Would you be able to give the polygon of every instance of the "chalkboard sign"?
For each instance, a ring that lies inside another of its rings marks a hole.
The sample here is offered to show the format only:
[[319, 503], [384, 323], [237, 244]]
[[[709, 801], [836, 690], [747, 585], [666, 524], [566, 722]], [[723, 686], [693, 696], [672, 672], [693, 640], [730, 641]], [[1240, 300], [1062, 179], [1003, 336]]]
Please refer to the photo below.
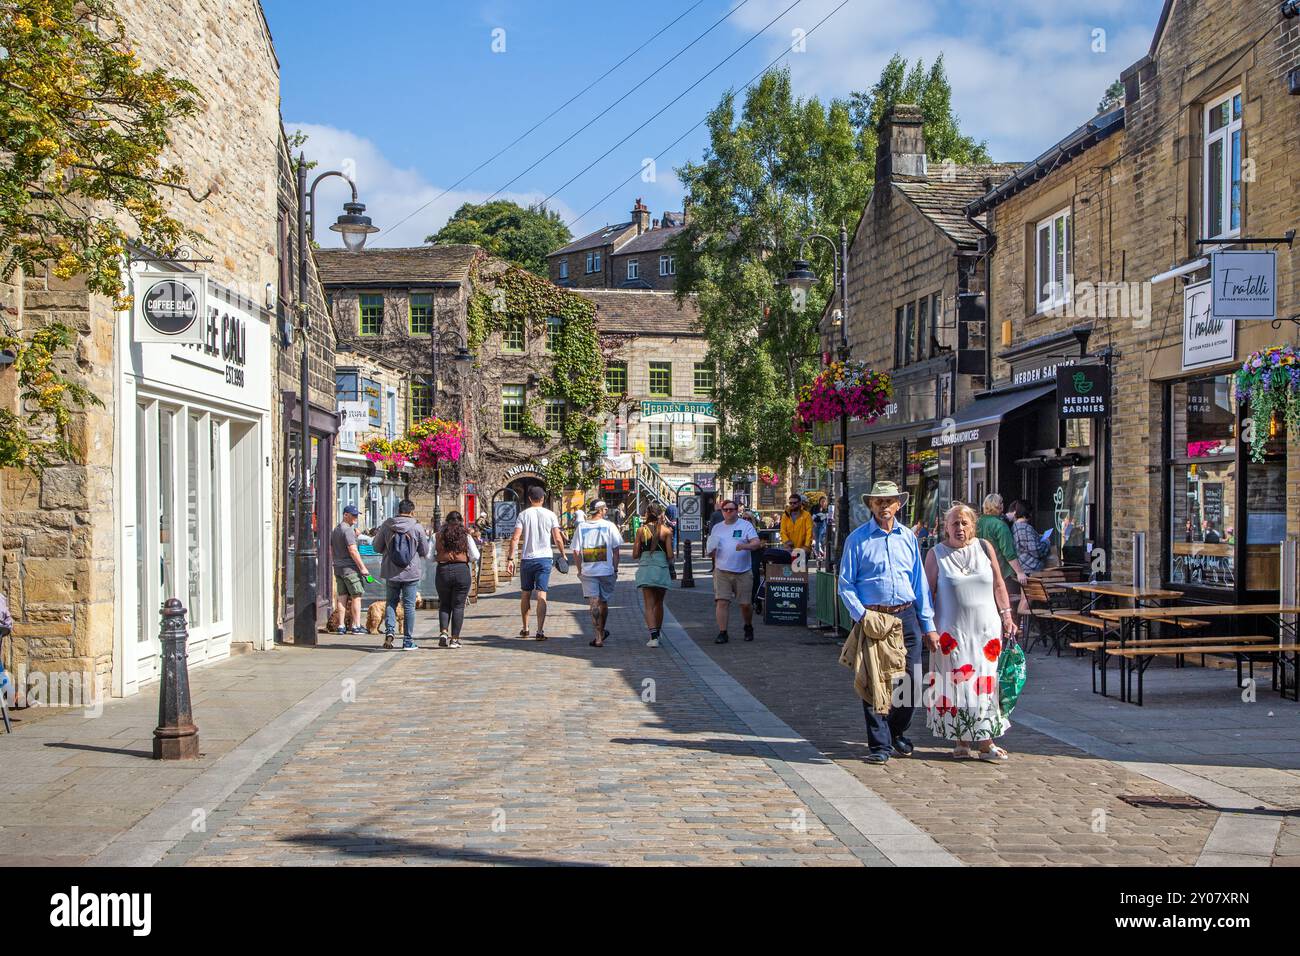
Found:
[[768, 625], [785, 626], [805, 625], [807, 620], [808, 598], [808, 585], [806, 577], [793, 577], [768, 579], [765, 584], [766, 592], [764, 600], [764, 623]]

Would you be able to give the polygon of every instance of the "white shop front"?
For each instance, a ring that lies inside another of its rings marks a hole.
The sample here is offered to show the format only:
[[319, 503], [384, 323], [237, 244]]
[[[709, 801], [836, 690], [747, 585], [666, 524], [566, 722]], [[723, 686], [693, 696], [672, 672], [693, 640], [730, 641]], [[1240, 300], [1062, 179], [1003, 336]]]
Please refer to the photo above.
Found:
[[[201, 342], [135, 342], [132, 312], [119, 313], [117, 335], [116, 502], [120, 523], [113, 685], [114, 696], [130, 695], [158, 676], [160, 605], [176, 596], [187, 610], [190, 667], [229, 657], [234, 642], [265, 650], [273, 643], [273, 612], [271, 372], [271, 329], [268, 312], [246, 298], [208, 279], [200, 320]], [[138, 297], [148, 283], [136, 280], [132, 290]], [[133, 263], [133, 279], [145, 266]]]

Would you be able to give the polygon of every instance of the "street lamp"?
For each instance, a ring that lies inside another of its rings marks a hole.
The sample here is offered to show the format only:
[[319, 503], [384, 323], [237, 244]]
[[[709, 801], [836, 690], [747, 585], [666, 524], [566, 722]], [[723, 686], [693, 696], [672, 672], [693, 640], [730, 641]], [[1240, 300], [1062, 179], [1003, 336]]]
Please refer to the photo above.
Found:
[[[847, 274], [848, 240], [846, 227], [841, 223], [838, 246], [830, 237], [817, 233], [801, 238], [799, 255], [784, 280], [789, 287], [807, 293], [819, 279], [805, 255], [810, 241], [819, 240], [831, 247], [835, 281], [838, 289], [841, 313], [838, 358], [843, 362], [849, 359], [847, 297]], [[848, 430], [848, 414], [842, 413], [840, 423], [840, 444], [843, 451], [837, 508], [836, 535], [834, 552], [836, 572], [849, 529], [848, 454], [847, 444]]]
[[[454, 329], [438, 330], [436, 315], [431, 322], [430, 334], [431, 350], [430, 379], [430, 416], [436, 417], [438, 389], [438, 360], [441, 353], [447, 351], [456, 363], [469, 363], [473, 357], [464, 338]], [[441, 527], [442, 520], [440, 503], [441, 487], [441, 463], [436, 463], [434, 469], [434, 496], [433, 525], [436, 530]]]
[[297, 172], [298, 229], [299, 250], [298, 301], [301, 309], [302, 353], [300, 364], [300, 473], [296, 488], [295, 517], [296, 522], [294, 600], [295, 605], [294, 644], [313, 645], [317, 643], [316, 622], [318, 555], [315, 531], [312, 526], [313, 504], [308, 492], [310, 441], [309, 349], [310, 311], [307, 301], [309, 241], [313, 241], [316, 221], [315, 190], [322, 180], [334, 176], [347, 180], [353, 197], [330, 229], [341, 234], [346, 248], [351, 252], [360, 252], [370, 234], [379, 231], [364, 214], [365, 206], [358, 201], [357, 187], [351, 178], [338, 170], [319, 174], [308, 189], [305, 154], [300, 153]]

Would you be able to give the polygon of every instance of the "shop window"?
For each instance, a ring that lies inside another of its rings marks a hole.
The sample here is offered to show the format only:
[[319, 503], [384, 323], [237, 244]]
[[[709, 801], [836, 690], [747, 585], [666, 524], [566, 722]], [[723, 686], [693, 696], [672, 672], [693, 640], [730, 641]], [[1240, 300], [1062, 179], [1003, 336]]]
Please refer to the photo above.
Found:
[[1265, 460], [1261, 462], [1249, 461], [1245, 467], [1245, 521], [1246, 531], [1244, 561], [1245, 588], [1249, 591], [1271, 591], [1279, 589], [1281, 545], [1286, 536], [1286, 427], [1283, 419], [1275, 416], [1269, 426], [1269, 435], [1265, 448]]
[[1036, 301], [1036, 310], [1041, 312], [1066, 303], [1070, 298], [1069, 280], [1070, 274], [1070, 211], [1066, 209], [1059, 212], [1037, 224], [1035, 249]]
[[523, 428], [525, 409], [525, 385], [502, 385], [502, 428], [504, 432], [517, 433], [521, 432]]
[[672, 366], [670, 362], [649, 362], [649, 393], [652, 397], [661, 398], [668, 398], [672, 396]]
[[694, 366], [694, 373], [693, 392], [696, 397], [713, 397], [715, 385], [715, 373], [713, 368], [708, 362], [697, 362]]
[[383, 296], [376, 294], [361, 294], [359, 298], [359, 331], [361, 336], [379, 335], [381, 330], [384, 302]]
[[605, 377], [605, 391], [612, 395], [626, 395], [628, 390], [628, 371], [626, 362], [610, 362], [606, 364]]
[[1242, 205], [1242, 95], [1239, 89], [1209, 104], [1205, 111], [1204, 130], [1203, 184], [1204, 238], [1232, 237], [1240, 233]]
[[697, 459], [701, 461], [715, 461], [717, 454], [717, 425], [696, 425], [697, 449]]
[[1093, 421], [1089, 418], [1071, 418], [1065, 420], [1065, 448], [1090, 448], [1092, 443], [1092, 431]]
[[433, 298], [432, 294], [411, 294], [409, 301], [409, 330], [412, 335], [430, 335], [432, 330]]
[[554, 352], [558, 351], [560, 344], [560, 339], [562, 328], [562, 318], [555, 316], [551, 316], [547, 318], [546, 339], [546, 349], [550, 352]]
[[523, 352], [526, 346], [525, 323], [523, 316], [511, 315], [504, 321], [502, 332], [502, 350], [510, 352]]
[[905, 490], [909, 492], [910, 499], [904, 511], [908, 524], [917, 535], [922, 551], [926, 550], [940, 539], [941, 532], [939, 510], [939, 455], [936, 449], [916, 449], [913, 443], [909, 442], [906, 463], [906, 479]]
[[1216, 376], [1173, 383], [1168, 390], [1170, 418], [1168, 468], [1169, 477], [1170, 539], [1168, 575], [1170, 583], [1232, 589], [1236, 583], [1235, 550], [1238, 519], [1235, 512], [1237, 496], [1236, 415], [1230, 376]]
[[648, 450], [651, 458], [666, 460], [671, 457], [671, 425], [664, 423], [650, 423], [649, 428], [649, 437]]

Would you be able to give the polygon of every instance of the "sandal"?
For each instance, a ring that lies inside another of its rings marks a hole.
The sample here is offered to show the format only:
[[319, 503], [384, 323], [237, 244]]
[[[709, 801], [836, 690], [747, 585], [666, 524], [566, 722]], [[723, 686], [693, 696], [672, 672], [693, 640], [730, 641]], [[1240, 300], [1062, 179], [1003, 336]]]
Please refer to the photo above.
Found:
[[1009, 759], [1009, 755], [1007, 751], [993, 743], [988, 751], [979, 751], [978, 758], [982, 760], [996, 760], [1003, 761]]
[[603, 647], [604, 643], [603, 639], [594, 639], [589, 642], [589, 646], [596, 647]]
[[527, 627], [523, 627], [519, 632], [518, 636], [522, 638], [526, 638], [530, 635]]
[[535, 636], [535, 640], [540, 642], [547, 640], [547, 636], [543, 633], [539, 631]]

